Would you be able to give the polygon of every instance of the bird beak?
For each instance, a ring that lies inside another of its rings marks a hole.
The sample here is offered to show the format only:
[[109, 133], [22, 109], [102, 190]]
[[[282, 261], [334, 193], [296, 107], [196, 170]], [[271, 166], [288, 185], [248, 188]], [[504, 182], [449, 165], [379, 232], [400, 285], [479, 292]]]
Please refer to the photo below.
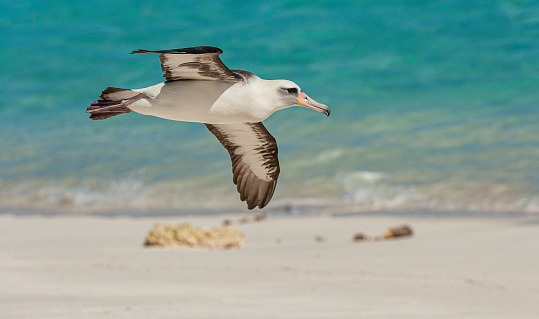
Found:
[[331, 111], [329, 107], [325, 105], [315, 101], [312, 99], [302, 91], [301, 90], [297, 98], [298, 105], [306, 107], [322, 113], [328, 116], [330, 115]]

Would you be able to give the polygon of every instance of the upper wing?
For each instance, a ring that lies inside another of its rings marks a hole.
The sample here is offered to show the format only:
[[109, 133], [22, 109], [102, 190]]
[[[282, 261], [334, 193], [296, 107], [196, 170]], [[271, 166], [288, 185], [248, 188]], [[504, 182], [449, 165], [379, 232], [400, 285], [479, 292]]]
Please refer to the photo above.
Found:
[[161, 62], [162, 69], [165, 73], [164, 77], [169, 81], [184, 80], [212, 80], [239, 81], [236, 77], [222, 62], [218, 56], [223, 51], [217, 47], [201, 46], [189, 48], [153, 51], [149, 50], [139, 50], [133, 51], [129, 54], [144, 53], [160, 53], [159, 57]]
[[235, 124], [205, 124], [208, 128], [228, 151], [232, 161], [233, 181], [236, 185], [242, 201], [247, 201], [248, 209], [252, 209], [256, 207], [262, 208], [266, 206], [272, 198], [280, 171], [278, 159], [278, 151], [276, 141], [265, 128], [262, 123], [237, 123]]

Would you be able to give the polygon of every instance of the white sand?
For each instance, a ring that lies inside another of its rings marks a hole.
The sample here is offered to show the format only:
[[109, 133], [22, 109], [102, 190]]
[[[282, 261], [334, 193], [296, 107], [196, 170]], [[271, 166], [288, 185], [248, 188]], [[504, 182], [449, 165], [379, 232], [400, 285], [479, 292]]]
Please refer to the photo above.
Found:
[[[396, 217], [332, 217], [270, 218], [265, 221], [237, 226], [246, 233], [246, 247], [238, 250], [213, 251], [149, 248], [142, 248], [144, 237], [155, 222], [173, 223], [190, 222], [196, 225], [218, 226], [224, 217], [132, 218], [64, 217], [24, 217], [0, 216], [0, 318], [447, 318], [539, 318], [539, 222], [527, 219], [428, 218]], [[392, 241], [353, 243], [350, 238], [359, 231], [372, 235], [382, 234], [389, 226], [396, 226], [403, 223], [409, 223], [416, 233], [412, 238]], [[315, 242], [315, 235], [326, 238], [324, 243]]]

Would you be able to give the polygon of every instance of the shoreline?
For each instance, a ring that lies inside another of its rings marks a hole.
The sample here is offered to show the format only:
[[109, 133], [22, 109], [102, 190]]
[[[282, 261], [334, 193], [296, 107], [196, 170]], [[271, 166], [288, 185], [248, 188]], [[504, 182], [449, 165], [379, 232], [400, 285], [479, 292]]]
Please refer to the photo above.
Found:
[[[47, 217], [0, 215], [0, 294], [0, 312], [3, 318], [37, 317], [44, 318], [89, 318], [123, 316], [134, 318], [162, 317], [167, 318], [427, 318], [445, 316], [463, 318], [535, 318], [538, 311], [539, 286], [537, 248], [539, 240], [539, 221], [530, 217], [496, 218], [389, 216], [303, 216], [299, 217], [271, 216], [260, 222], [238, 223], [246, 214], [158, 217], [105, 217], [82, 215], [73, 216], [61, 215]], [[242, 249], [213, 250], [170, 248], [143, 248], [144, 237], [155, 223], [176, 224], [186, 222], [199, 226], [219, 226], [226, 219], [233, 220], [233, 225], [245, 233], [245, 245]], [[414, 230], [413, 237], [375, 242], [353, 242], [352, 237], [357, 231], [373, 236], [382, 234], [390, 227], [408, 223]]]
[[230, 209], [119, 209], [88, 211], [55, 208], [41, 209], [26, 207], [0, 207], [0, 216], [31, 217], [79, 217], [114, 218], [122, 217], [129, 218], [182, 218], [192, 216], [200, 217], [237, 215], [246, 216], [265, 215], [275, 217], [317, 217], [321, 216], [342, 217], [397, 217], [434, 218], [528, 218], [539, 218], [539, 213], [532, 211], [513, 211], [457, 210], [426, 210], [422, 209], [402, 210], [391, 210], [387, 209], [371, 210], [354, 209], [353, 204], [343, 206], [294, 206], [272, 207], [262, 210]]

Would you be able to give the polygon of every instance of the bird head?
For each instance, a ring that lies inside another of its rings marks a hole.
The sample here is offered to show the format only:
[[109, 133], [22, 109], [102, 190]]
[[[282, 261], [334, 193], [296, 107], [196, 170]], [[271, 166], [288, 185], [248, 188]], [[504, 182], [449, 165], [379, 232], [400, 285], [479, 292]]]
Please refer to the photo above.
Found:
[[274, 104], [277, 110], [286, 108], [297, 105], [309, 108], [329, 116], [331, 112], [329, 107], [312, 99], [304, 92], [301, 89], [296, 83], [288, 80], [273, 80], [267, 81], [269, 85], [269, 90], [274, 92], [271, 93], [275, 100]]

